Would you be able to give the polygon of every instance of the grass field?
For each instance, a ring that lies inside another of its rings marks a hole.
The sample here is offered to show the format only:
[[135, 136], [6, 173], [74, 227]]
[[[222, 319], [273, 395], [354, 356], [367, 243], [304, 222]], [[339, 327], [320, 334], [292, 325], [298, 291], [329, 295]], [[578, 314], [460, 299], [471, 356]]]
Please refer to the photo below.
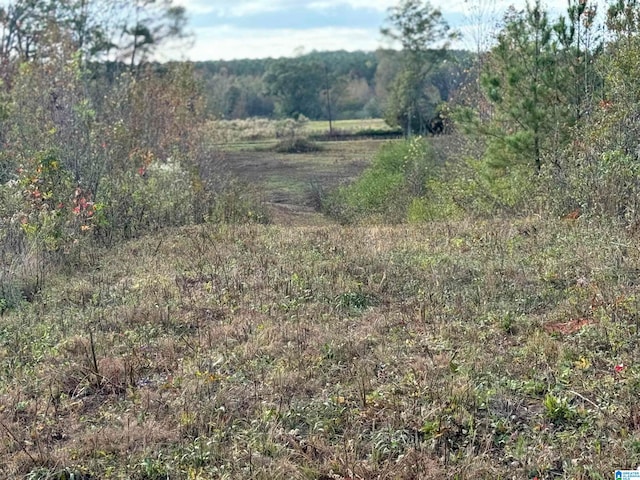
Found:
[[331, 189], [356, 177], [369, 165], [376, 152], [384, 142], [379, 140], [360, 140], [345, 142], [329, 142], [321, 144], [321, 151], [305, 154], [288, 154], [247, 147], [228, 150], [223, 156], [226, 166], [241, 178], [258, 187], [266, 201], [273, 203], [282, 203], [300, 205], [309, 205], [314, 186], [326, 189]]
[[[398, 140], [362, 139], [356, 140], [314, 143], [321, 149], [317, 152], [305, 153], [277, 153], [273, 148], [277, 141], [276, 139], [251, 142], [239, 141], [227, 145], [221, 155], [224, 167], [259, 190], [264, 200], [271, 204], [283, 204], [309, 207], [315, 205], [318, 194], [328, 192], [357, 178], [371, 163], [381, 146]], [[440, 156], [453, 155], [461, 155], [455, 138], [444, 136], [431, 138], [431, 141]]]
[[[219, 120], [210, 122], [208, 128], [210, 140], [221, 149], [234, 151], [256, 149], [261, 150], [268, 149], [276, 144], [279, 138], [285, 138], [293, 136], [320, 135], [329, 134], [329, 121], [309, 121], [297, 122], [293, 120], [274, 120], [258, 118], [241, 120]], [[339, 120], [333, 122], [333, 130], [342, 134], [354, 135], [362, 132], [373, 131], [389, 132], [394, 131], [381, 119], [361, 119], [359, 120]]]
[[[387, 125], [383, 119], [359, 119], [355, 120], [337, 120], [332, 122], [332, 127], [334, 131], [344, 132], [354, 134], [366, 130], [392, 131], [393, 129]], [[308, 133], [329, 133], [329, 121], [311, 121], [304, 127], [304, 131]]]
[[[585, 220], [532, 217], [482, 221], [435, 222], [420, 226], [338, 226], [309, 208], [314, 182], [327, 190], [354, 177], [368, 165], [381, 142], [368, 141], [325, 143], [322, 151], [309, 154], [280, 154], [239, 144], [223, 153], [220, 165], [260, 191], [272, 210], [272, 225], [205, 225], [169, 230], [103, 250], [84, 251], [73, 271], [54, 270], [33, 302], [2, 313], [0, 324], [0, 479], [301, 479], [332, 480], [375, 479], [611, 479], [614, 470], [640, 465], [640, 355], [637, 344], [640, 333], [640, 250], [631, 234]], [[447, 138], [436, 148], [448, 149]]]
[[418, 227], [365, 227], [207, 226], [188, 228], [138, 240], [86, 257], [79, 272], [54, 276], [36, 301], [2, 316], [0, 355], [0, 425], [4, 431], [0, 452], [5, 478], [72, 478], [44, 476], [63, 469], [97, 478], [371, 479], [376, 478], [609, 478], [613, 469], [640, 463], [637, 400], [639, 251], [633, 243], [598, 227], [578, 222], [527, 220], [480, 223], [441, 223]]

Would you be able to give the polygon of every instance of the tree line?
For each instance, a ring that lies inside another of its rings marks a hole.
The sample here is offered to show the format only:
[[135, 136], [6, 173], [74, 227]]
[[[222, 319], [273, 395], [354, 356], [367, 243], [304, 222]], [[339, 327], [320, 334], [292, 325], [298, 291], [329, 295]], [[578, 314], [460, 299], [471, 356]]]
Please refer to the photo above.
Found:
[[[395, 82], [402, 69], [403, 55], [399, 50], [380, 49], [374, 52], [356, 51], [314, 52], [291, 58], [196, 62], [195, 67], [204, 80], [210, 113], [219, 118], [232, 119], [258, 116], [274, 118], [305, 116], [310, 119], [348, 119], [385, 117], [394, 126], [407, 126], [396, 106]], [[434, 51], [434, 58], [438, 57], [417, 88], [421, 99], [415, 110], [426, 125], [438, 115], [438, 110], [466, 80], [472, 64], [473, 54], [463, 51], [452, 51], [443, 56]]]

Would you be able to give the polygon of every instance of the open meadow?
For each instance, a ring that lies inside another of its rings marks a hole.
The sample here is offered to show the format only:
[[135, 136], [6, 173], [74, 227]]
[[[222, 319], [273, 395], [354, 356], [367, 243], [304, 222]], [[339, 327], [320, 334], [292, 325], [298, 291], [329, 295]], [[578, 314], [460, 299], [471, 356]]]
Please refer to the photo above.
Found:
[[[242, 121], [218, 122], [212, 128], [215, 139], [227, 139], [227, 143], [213, 145], [220, 150], [218, 168], [231, 173], [256, 190], [272, 215], [272, 222], [282, 224], [306, 224], [327, 220], [317, 213], [326, 197], [331, 192], [354, 181], [369, 167], [381, 148], [397, 143], [399, 139], [387, 138], [377, 138], [376, 134], [383, 134], [390, 131], [381, 119], [338, 121], [335, 128], [347, 135], [346, 139], [339, 136], [332, 140], [317, 141], [309, 140], [309, 135], [328, 132], [328, 122], [315, 121], [296, 124], [291, 121], [280, 122], [256, 119]], [[431, 137], [430, 142], [438, 153], [439, 158], [450, 156], [460, 148], [454, 147], [460, 140], [447, 136]], [[278, 131], [283, 122], [289, 125], [283, 138], [278, 137]], [[298, 151], [296, 140], [302, 140], [302, 151]]]
[[[186, 62], [197, 31], [226, 17], [223, 41], [207, 38], [206, 55], [239, 55], [255, 42], [270, 44], [268, 30], [282, 31], [279, 20], [316, 19], [318, 2], [281, 2], [251, 9], [201, 6], [188, 13], [185, 1], [11, 0], [0, 6], [0, 372], [0, 480], [605, 480], [640, 466], [640, 188], [640, 19], [637, 0], [606, 2], [570, 1], [564, 14], [537, 1], [499, 14], [469, 7], [478, 35], [472, 51], [459, 50], [460, 33], [426, 0], [397, 0], [378, 30], [386, 47], [370, 51], [301, 52], [291, 28], [278, 46], [295, 56]], [[349, 14], [327, 16], [332, 45], [350, 49], [360, 42], [337, 24], [375, 20], [376, 16], [339, 1]], [[248, 37], [242, 49], [225, 48], [236, 36], [232, 21]]]
[[0, 335], [0, 452], [4, 478], [127, 479], [434, 479], [609, 478], [613, 469], [640, 464], [638, 354], [640, 291], [640, 250], [629, 234], [578, 218], [557, 219], [535, 216], [489, 220], [438, 221], [414, 226], [339, 226], [311, 208], [312, 185], [329, 189], [357, 176], [369, 163], [380, 141], [322, 143], [320, 152], [289, 154], [243, 146], [227, 150], [222, 163], [262, 193], [270, 211], [271, 225], [208, 224], [171, 229], [105, 248], [84, 251], [73, 270], [53, 272], [32, 302], [2, 312]]
[[[307, 139], [308, 135], [315, 133], [328, 133], [328, 122], [319, 121], [298, 123], [291, 121], [278, 122], [260, 119], [217, 122], [210, 128], [214, 133], [214, 146], [220, 149], [220, 168], [231, 173], [256, 191], [270, 213], [273, 222], [283, 224], [306, 224], [326, 221], [317, 212], [323, 198], [329, 191], [355, 180], [370, 164], [380, 147], [393, 140], [362, 137], [348, 140], [312, 142], [302, 140], [312, 146], [311, 151], [296, 151], [295, 147], [287, 144], [293, 139]], [[359, 121], [340, 121], [335, 124], [344, 133], [352, 135], [372, 129], [383, 132], [387, 130], [380, 119]], [[221, 145], [215, 142], [227, 139]], [[286, 148], [278, 149], [283, 143]]]
[[369, 165], [375, 153], [385, 141], [381, 140], [359, 140], [355, 141], [325, 142], [319, 144], [320, 151], [307, 153], [281, 153], [268, 149], [246, 149], [223, 152], [224, 165], [233, 173], [260, 191], [264, 200], [273, 207], [289, 208], [293, 206], [298, 210], [303, 210], [307, 207], [317, 206], [318, 196], [324, 192], [353, 180]]
[[[335, 120], [331, 123], [331, 127], [334, 131], [339, 132], [354, 134], [364, 131], [392, 132], [397, 130], [388, 126], [383, 119], [375, 118], [371, 119]], [[310, 121], [304, 128], [304, 132], [310, 134], [321, 134], [328, 133], [330, 126], [329, 121]]]

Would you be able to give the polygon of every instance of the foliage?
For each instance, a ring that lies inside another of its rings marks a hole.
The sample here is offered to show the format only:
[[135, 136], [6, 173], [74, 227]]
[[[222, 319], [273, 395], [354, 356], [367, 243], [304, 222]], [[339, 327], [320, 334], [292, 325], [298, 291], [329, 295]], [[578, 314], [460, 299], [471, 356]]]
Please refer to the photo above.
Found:
[[639, 86], [634, 72], [640, 62], [640, 45], [636, 37], [630, 34], [630, 29], [638, 28], [632, 21], [623, 16], [626, 11], [621, 5], [608, 11], [608, 23], [614, 36], [611, 42], [606, 46], [605, 55], [599, 58], [598, 67], [604, 80], [603, 100], [594, 104], [588, 119], [572, 132], [574, 140], [563, 153], [562, 162], [557, 168], [550, 168], [546, 175], [552, 188], [548, 191], [549, 209], [566, 212], [574, 208], [580, 208], [582, 212], [609, 219], [635, 230], [640, 220], [637, 200], [640, 189], [638, 181], [640, 160], [637, 145], [639, 132], [636, 120], [640, 111], [638, 96]]
[[[207, 108], [212, 117], [226, 120], [249, 119], [256, 117], [273, 117], [275, 113], [275, 105], [273, 97], [267, 94], [262, 76], [240, 76], [223, 73], [211, 75], [201, 73], [207, 97]], [[196, 67], [198, 72], [202, 72], [201, 68]]]
[[[423, 134], [429, 131], [430, 122], [436, 115], [435, 108], [440, 101], [439, 92], [429, 83], [429, 75], [438, 63], [442, 63], [448, 45], [447, 41], [454, 39], [457, 34], [449, 32], [449, 27], [439, 10], [432, 7], [430, 3], [422, 0], [402, 0], [399, 5], [390, 9], [387, 21], [389, 25], [381, 30], [382, 34], [402, 45], [402, 67], [395, 78], [388, 102], [385, 118], [391, 126], [400, 125], [409, 137], [414, 132]], [[446, 42], [440, 47], [434, 46], [442, 41]]]
[[512, 9], [505, 18], [505, 24], [497, 39], [497, 45], [482, 58], [481, 95], [468, 95], [468, 109], [458, 109], [456, 115], [457, 125], [469, 136], [482, 142], [482, 151], [463, 163], [453, 162], [450, 171], [460, 172], [441, 185], [434, 184], [435, 189], [450, 198], [465, 211], [489, 212], [497, 207], [498, 211], [544, 211], [573, 218], [583, 215], [600, 218], [625, 225], [635, 232], [637, 222], [638, 164], [636, 119], [638, 114], [637, 87], [634, 73], [638, 62], [636, 3], [622, 1], [612, 4], [606, 13], [604, 24], [599, 24], [596, 5], [588, 2], [570, 2], [566, 14], [552, 21], [538, 2], [519, 12]]
[[321, 116], [322, 108], [320, 102], [320, 91], [326, 83], [323, 77], [324, 67], [320, 63], [304, 58], [295, 58], [293, 59], [279, 59], [270, 64], [264, 78], [265, 83], [270, 94], [274, 95], [279, 100], [276, 106], [278, 115], [295, 119], [300, 114], [315, 120]]
[[[296, 88], [301, 89], [311, 103], [312, 111], [303, 105], [289, 110], [290, 115], [302, 111], [307, 117], [328, 120], [330, 111], [332, 120], [383, 118], [393, 87], [393, 82], [402, 63], [402, 52], [381, 49], [375, 52], [312, 52], [293, 59], [244, 59], [240, 60], [195, 62], [195, 69], [204, 81], [209, 112], [218, 119], [235, 120], [262, 117], [272, 118], [283, 115], [288, 108], [285, 103], [293, 104], [294, 90], [289, 87], [276, 94], [267, 83], [292, 83], [287, 80], [277, 81], [269, 72], [279, 75], [281, 71], [291, 70], [290, 77], [296, 75]], [[449, 61], [445, 62], [434, 54], [434, 65], [425, 84], [430, 96], [435, 98], [428, 108], [432, 109], [439, 100], [446, 101], [465, 79], [464, 74], [465, 65], [471, 61], [472, 55], [464, 51], [448, 51]]]
[[400, 142], [391, 142], [384, 145], [377, 154], [371, 166], [352, 184], [340, 189], [326, 201], [324, 208], [331, 214], [343, 221], [359, 221], [366, 220], [400, 222], [405, 219], [406, 210], [414, 197], [419, 197], [424, 193], [427, 179], [432, 175], [435, 162], [433, 151], [428, 142], [421, 136], [413, 139]]
[[458, 114], [458, 120], [469, 133], [478, 134], [487, 139], [486, 161], [500, 169], [522, 163], [539, 172], [545, 162], [553, 163], [558, 161], [558, 154], [569, 142], [569, 131], [589, 108], [597, 80], [592, 66], [595, 53], [593, 33], [597, 28], [594, 23], [595, 7], [589, 7], [586, 2], [570, 5], [567, 16], [552, 22], [539, 1], [519, 12], [511, 8], [505, 17], [505, 25], [498, 35], [497, 44], [483, 61], [481, 84], [485, 97], [492, 107], [490, 116], [482, 118], [469, 109]]
[[158, 52], [160, 47], [170, 41], [174, 42], [187, 39], [186, 27], [188, 22], [185, 7], [178, 5], [172, 0], [118, 0], [118, 21], [116, 28], [119, 28], [119, 43], [116, 44], [118, 49], [117, 60], [127, 59], [131, 67], [147, 61], [151, 55]]
[[169, 41], [174, 41], [186, 38], [186, 10], [171, 0], [70, 0], [61, 2], [57, 0], [13, 0], [0, 8], [0, 21], [3, 31], [3, 40], [0, 46], [0, 55], [4, 60], [5, 64], [17, 57], [17, 61], [29, 61], [39, 57], [44, 59], [50, 55], [52, 43], [70, 43], [84, 59], [103, 59], [112, 53], [117, 60], [127, 59], [127, 63], [134, 66], [149, 60], [149, 56]]
[[[2, 142], [0, 182], [0, 296], [3, 310], [18, 306], [24, 300], [32, 301], [51, 272], [58, 268], [71, 268], [87, 251], [167, 227], [201, 222], [214, 218], [212, 211], [217, 195], [224, 195], [225, 183], [209, 171], [214, 165], [211, 148], [205, 144], [203, 137], [204, 104], [200, 85], [189, 65], [171, 65], [161, 70], [141, 66], [109, 76], [99, 76], [87, 66], [84, 50], [58, 25], [51, 22], [38, 38], [37, 54], [7, 59], [12, 68], [7, 68], [1, 96], [0, 138]], [[33, 8], [45, 8], [44, 3], [32, 4]], [[23, 27], [36, 18], [28, 17]], [[19, 8], [18, 3], [7, 8]]]
[[[137, 172], [145, 172], [150, 165], [180, 165], [188, 170], [192, 167], [187, 161], [195, 151], [191, 142], [197, 135], [198, 110], [197, 85], [189, 76], [190, 71], [177, 69], [161, 79], [150, 73], [136, 78], [124, 73], [111, 88], [108, 96], [103, 89], [99, 100], [85, 94], [86, 90], [109, 88], [102, 84], [91, 85], [79, 64], [66, 62], [61, 55], [57, 78], [48, 75], [51, 64], [23, 64], [11, 93], [13, 117], [4, 135], [6, 139], [5, 158], [13, 158], [17, 169], [31, 181], [31, 198], [45, 198], [44, 206], [48, 216], [61, 204], [67, 209], [78, 208], [71, 201], [79, 197], [94, 205], [107, 205], [112, 209], [125, 191], [113, 190], [113, 179], [134, 179]], [[159, 192], [149, 192], [149, 206], [154, 206], [153, 196]], [[190, 180], [180, 188], [190, 190]], [[105, 227], [106, 217], [101, 216], [101, 228]], [[121, 223], [117, 228], [127, 227]], [[136, 197], [126, 197], [131, 201]]]
[[177, 163], [163, 163], [142, 168], [137, 172], [124, 172], [106, 177], [103, 181], [97, 198], [99, 209], [96, 215], [96, 225], [95, 238], [102, 243], [110, 245], [120, 240], [134, 237], [173, 226], [187, 224], [203, 220], [195, 217], [197, 203], [210, 201], [202, 191], [199, 196], [192, 187], [190, 174]]

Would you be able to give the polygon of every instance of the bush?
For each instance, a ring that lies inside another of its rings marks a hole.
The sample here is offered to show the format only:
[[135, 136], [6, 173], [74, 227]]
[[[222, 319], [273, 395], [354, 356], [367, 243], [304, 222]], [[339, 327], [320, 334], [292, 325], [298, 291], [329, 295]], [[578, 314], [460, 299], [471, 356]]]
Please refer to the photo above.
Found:
[[322, 149], [319, 145], [305, 138], [299, 137], [294, 138], [289, 138], [279, 141], [274, 148], [274, 151], [281, 153], [311, 153], [321, 151]]
[[424, 138], [417, 137], [411, 140], [387, 143], [379, 151], [372, 165], [353, 184], [339, 189], [325, 201], [324, 210], [331, 215], [344, 222], [363, 221], [388, 221], [394, 223], [406, 220], [407, 210], [414, 199], [424, 194], [427, 180], [435, 172], [436, 164], [434, 151]]
[[[459, 218], [463, 216], [489, 217], [498, 214], [528, 213], [539, 205], [536, 196], [539, 192], [538, 187], [541, 183], [533, 172], [525, 167], [516, 165], [509, 168], [495, 168], [484, 161], [471, 158], [478, 145], [465, 145], [452, 151], [441, 144], [436, 152], [425, 139], [415, 138], [409, 141], [387, 143], [379, 152], [371, 167], [354, 183], [338, 190], [326, 198], [323, 207], [326, 212], [342, 222], [374, 221], [379, 222], [401, 222], [420, 223], [434, 220]], [[440, 157], [447, 158], [444, 163]]]
[[493, 167], [483, 160], [476, 160], [472, 158], [450, 159], [445, 166], [439, 170], [439, 174], [427, 183], [427, 196], [429, 200], [426, 213], [426, 220], [458, 218], [462, 216], [491, 217], [496, 215], [525, 213], [537, 205], [534, 201], [538, 182], [535, 173], [525, 166], [515, 165], [509, 168], [499, 169]]
[[190, 176], [179, 164], [169, 162], [161, 164], [151, 164], [148, 168], [133, 172], [124, 172], [118, 175], [111, 175], [103, 180], [99, 194], [96, 199], [97, 221], [95, 236], [101, 242], [109, 245], [119, 240], [132, 238], [145, 233], [156, 231], [162, 228], [189, 224], [203, 220], [196, 217], [194, 206], [196, 202], [196, 192], [192, 185]]
[[[46, 61], [32, 60], [16, 64], [13, 77], [0, 87], [0, 116], [12, 119], [0, 124], [0, 135], [3, 147], [0, 156], [0, 309], [10, 308], [33, 296], [42, 285], [48, 269], [53, 266], [76, 267], [83, 251], [173, 226], [179, 226], [207, 220], [245, 221], [254, 214], [262, 218], [247, 195], [242, 202], [229, 202], [230, 190], [225, 182], [213, 184], [202, 178], [213, 166], [211, 150], [205, 143], [204, 104], [201, 87], [188, 64], [181, 64], [155, 69], [150, 66], [111, 75], [89, 70], [72, 45], [60, 44]], [[224, 205], [224, 216], [214, 212]]]

